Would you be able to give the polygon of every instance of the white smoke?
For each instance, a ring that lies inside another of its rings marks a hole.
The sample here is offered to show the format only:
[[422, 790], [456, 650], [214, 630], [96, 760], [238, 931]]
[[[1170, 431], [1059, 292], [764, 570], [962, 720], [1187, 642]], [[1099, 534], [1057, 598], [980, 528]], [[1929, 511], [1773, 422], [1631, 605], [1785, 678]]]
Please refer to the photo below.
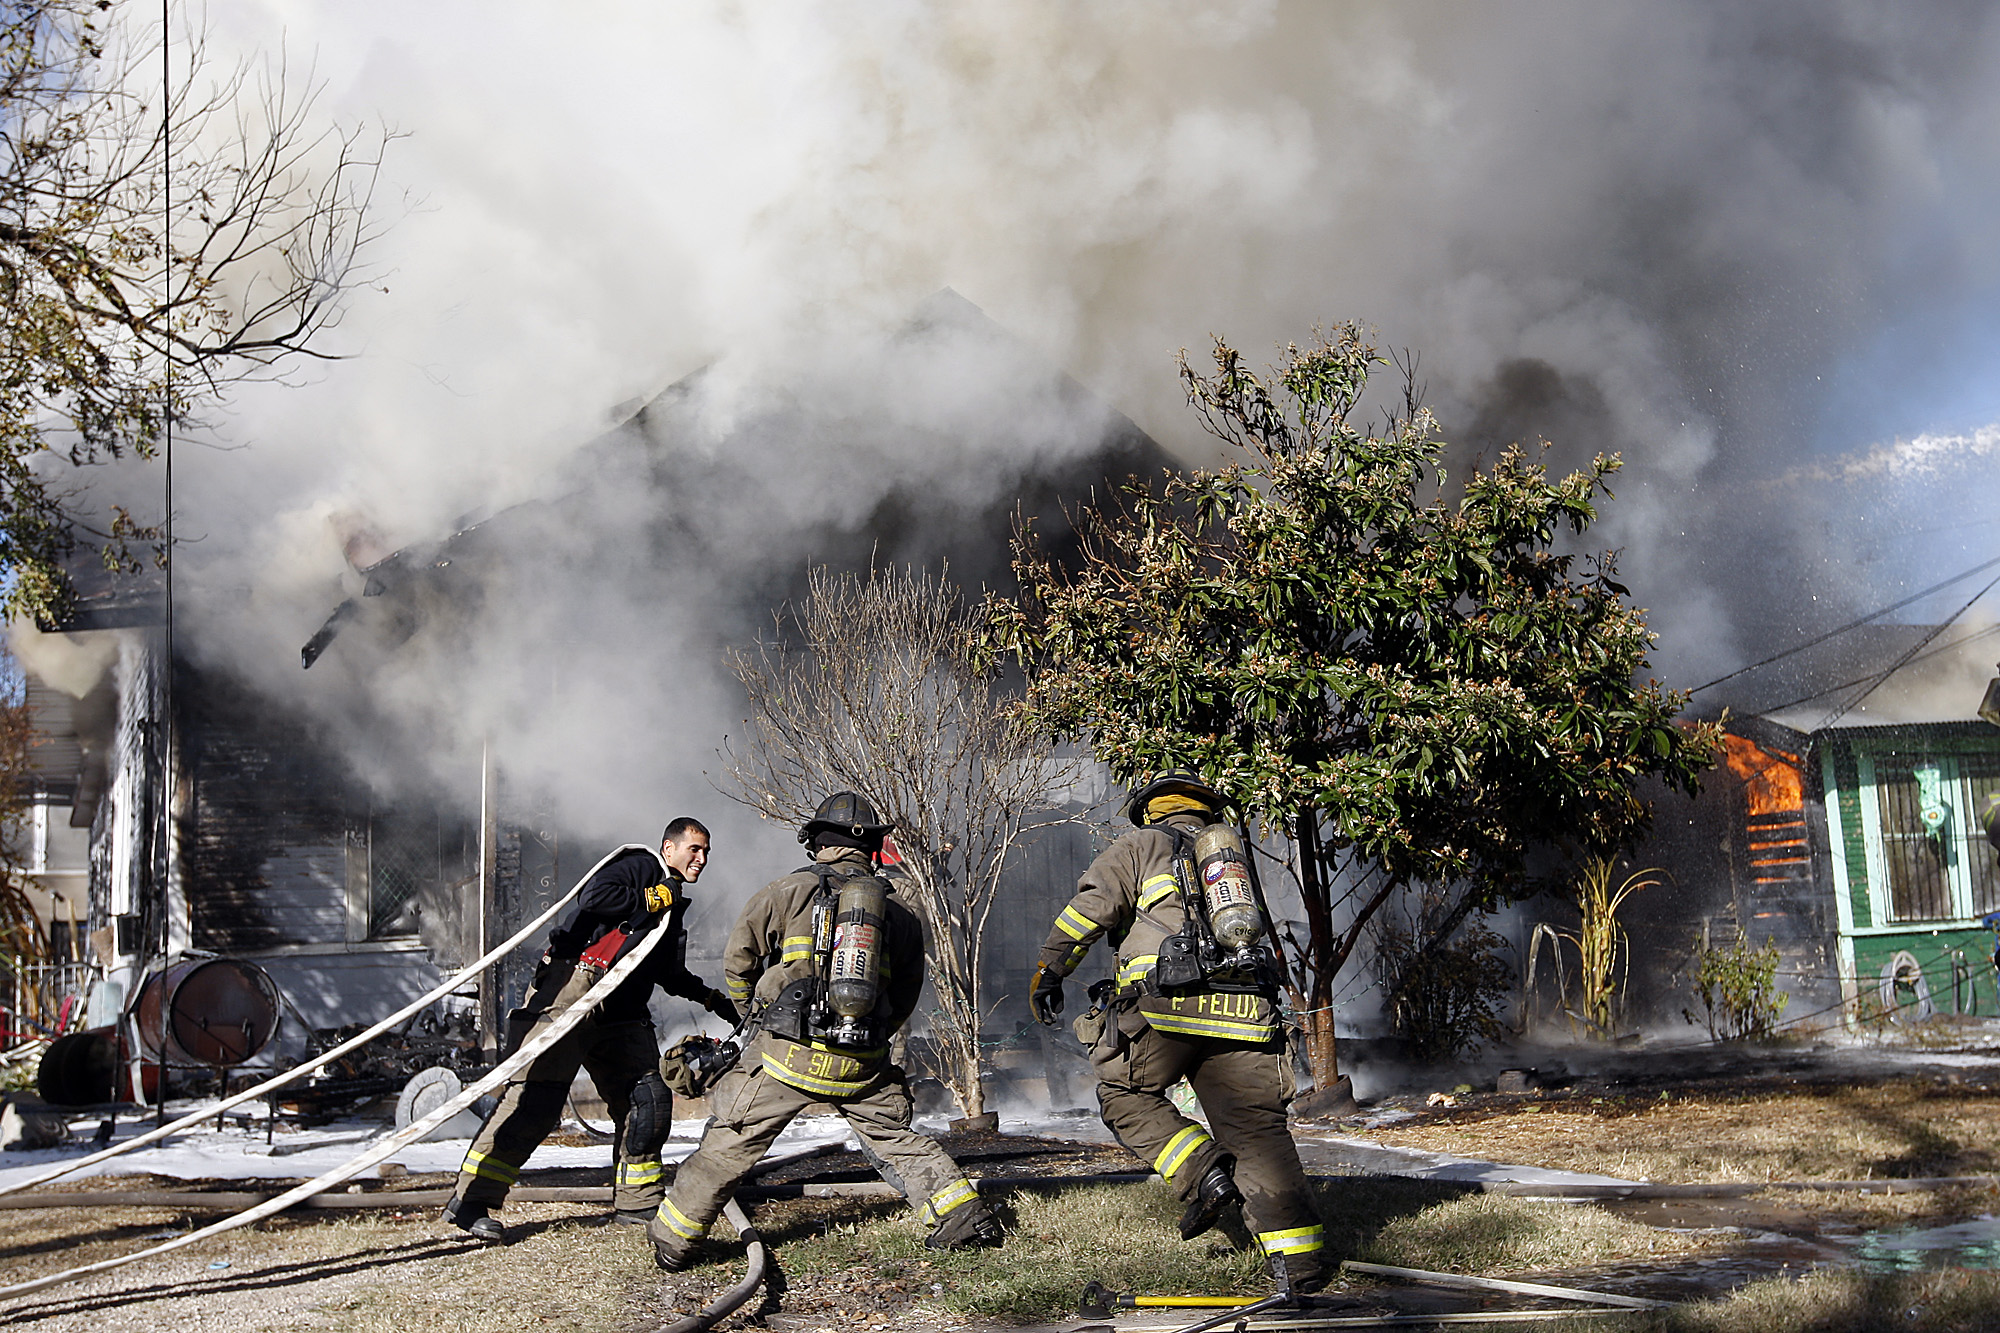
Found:
[[[305, 386], [243, 393], [216, 434], [232, 451], [182, 449], [177, 498], [194, 634], [262, 685], [336, 715], [362, 692], [470, 747], [504, 730], [614, 823], [680, 800], [716, 804], [697, 776], [732, 723], [713, 649], [747, 627], [719, 605], [718, 581], [781, 583], [816, 523], [851, 528], [898, 478], [969, 507], [1023, 459], [1071, 455], [1092, 433], [1028, 384], [1030, 361], [1065, 368], [1183, 457], [1207, 457], [1170, 370], [1172, 353], [1221, 332], [1254, 355], [1334, 319], [1359, 318], [1423, 356], [1421, 375], [1448, 428], [1478, 450], [1546, 434], [1565, 465], [1618, 449], [1629, 463], [1601, 530], [1664, 637], [1655, 664], [1682, 684], [1728, 669], [1788, 626], [1895, 589], [1905, 569], [1842, 568], [1813, 604], [1848, 501], [1815, 493], [1827, 380], [1872, 352], [1881, 331], [1929, 310], [1972, 309], [2000, 275], [1990, 237], [2000, 155], [1996, 18], [1978, 7], [1619, 5], [1008, 3], [393, 5], [376, 0], [243, 0], [213, 12], [220, 48], [311, 51], [326, 113], [397, 127], [386, 182], [409, 201], [375, 253], [384, 291], [358, 293], [337, 339], [352, 359], [316, 369]], [[672, 447], [709, 469], [697, 494], [635, 477], [603, 524], [672, 511], [729, 558], [664, 579], [639, 551], [566, 582], [588, 545], [574, 530], [546, 530], [548, 581], [483, 619], [477, 648], [434, 654], [422, 631], [388, 663], [329, 657], [301, 674], [297, 648], [357, 581], [342, 548], [362, 522], [392, 547], [437, 538], [464, 516], [558, 493], [600, 466], [577, 453], [612, 409], [706, 366], [696, 421], [680, 420]], [[963, 293], [1032, 349], [1012, 356], [979, 342], [915, 355], [893, 332], [944, 286]], [[548, 683], [552, 602], [564, 628], [625, 618], [654, 625], [650, 652], [600, 661], [586, 640], [560, 646], [591, 669]], [[854, 430], [811, 437], [753, 429], [804, 402]], [[602, 779], [605, 749], [628, 735], [658, 743], [614, 782]], [[1743, 486], [1786, 475], [1779, 499]], [[1937, 426], [1913, 404], [1910, 432]]]
[[1908, 439], [1898, 439], [1839, 457], [1790, 469], [1772, 484], [1791, 487], [1804, 482], [1841, 483], [1864, 483], [1888, 480], [1935, 479], [1970, 464], [1979, 463], [2000, 453], [2000, 423], [1992, 423], [1968, 433], [1943, 434], [1923, 433]]

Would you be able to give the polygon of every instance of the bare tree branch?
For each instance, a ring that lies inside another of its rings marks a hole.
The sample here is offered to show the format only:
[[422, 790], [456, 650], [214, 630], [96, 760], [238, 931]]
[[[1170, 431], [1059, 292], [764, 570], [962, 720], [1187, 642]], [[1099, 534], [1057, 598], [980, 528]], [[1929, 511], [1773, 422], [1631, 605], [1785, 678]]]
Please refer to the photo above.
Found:
[[[245, 380], [279, 378], [292, 358], [329, 359], [324, 335], [337, 324], [345, 294], [369, 281], [360, 257], [378, 232], [374, 202], [387, 130], [333, 127], [317, 116], [311, 71], [296, 79], [283, 61], [217, 67], [199, 29], [168, 34], [150, 10], [113, 0], [25, 0], [0, 11], [0, 407], [0, 559], [22, 573], [7, 594], [7, 610], [47, 615], [57, 610], [66, 585], [61, 565], [84, 526], [54, 460], [78, 467], [131, 453], [149, 458], [170, 427]], [[105, 542], [106, 563], [133, 567], [128, 543], [157, 539], [151, 528], [127, 522]]]
[[730, 665], [751, 701], [750, 731], [740, 750], [725, 747], [726, 793], [781, 823], [802, 823], [825, 795], [841, 789], [859, 792], [894, 826], [909, 896], [925, 922], [929, 938], [927, 965], [936, 1001], [930, 1028], [939, 1048], [939, 1074], [969, 1117], [983, 1112], [979, 1001], [987, 931], [1009, 861], [1028, 835], [1066, 819], [1054, 795], [1076, 782], [1076, 762], [1059, 756], [1050, 738], [1026, 725], [1014, 699], [979, 651], [983, 620], [944, 574], [876, 569], [864, 577], [813, 569], [803, 605], [779, 612], [774, 639], [731, 654]]

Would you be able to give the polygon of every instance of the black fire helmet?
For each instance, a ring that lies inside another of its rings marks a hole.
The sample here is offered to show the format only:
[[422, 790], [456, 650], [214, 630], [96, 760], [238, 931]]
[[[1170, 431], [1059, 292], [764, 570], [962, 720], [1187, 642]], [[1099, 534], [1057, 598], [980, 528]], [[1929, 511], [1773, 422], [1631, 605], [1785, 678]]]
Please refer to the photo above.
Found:
[[1202, 800], [1212, 813], [1219, 813], [1227, 803], [1224, 797], [1191, 770], [1175, 769], [1162, 773], [1130, 793], [1123, 811], [1134, 825], [1144, 826], [1146, 807], [1154, 799], [1161, 796], [1179, 794]]
[[842, 833], [860, 840], [879, 839], [892, 831], [893, 825], [880, 822], [876, 811], [866, 799], [850, 790], [831, 794], [821, 802], [810, 819], [801, 826], [797, 838], [803, 845], [820, 832]]

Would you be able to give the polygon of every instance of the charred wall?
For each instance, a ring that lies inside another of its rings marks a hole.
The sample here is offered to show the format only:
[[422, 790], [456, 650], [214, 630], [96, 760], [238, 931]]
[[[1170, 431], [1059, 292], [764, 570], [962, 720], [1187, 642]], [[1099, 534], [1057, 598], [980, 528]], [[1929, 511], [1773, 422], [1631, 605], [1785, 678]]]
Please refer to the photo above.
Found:
[[183, 662], [175, 672], [176, 711], [191, 798], [181, 828], [182, 868], [194, 947], [226, 954], [346, 940], [350, 780], [313, 727], [221, 673], [197, 670]]
[[1705, 1019], [1693, 978], [1701, 946], [1727, 948], [1740, 938], [1754, 948], [1773, 943], [1780, 954], [1778, 985], [1792, 996], [1784, 1017], [1793, 1023], [1838, 1007], [1838, 925], [1825, 868], [1824, 817], [1804, 735], [1754, 717], [1730, 721], [1724, 755], [1694, 798], [1657, 789], [1647, 794], [1656, 816], [1652, 835], [1629, 858], [1633, 868], [1656, 867], [1665, 873], [1664, 883], [1629, 900], [1623, 915], [1633, 948], [1628, 1014], [1636, 1025], [1677, 1024]]

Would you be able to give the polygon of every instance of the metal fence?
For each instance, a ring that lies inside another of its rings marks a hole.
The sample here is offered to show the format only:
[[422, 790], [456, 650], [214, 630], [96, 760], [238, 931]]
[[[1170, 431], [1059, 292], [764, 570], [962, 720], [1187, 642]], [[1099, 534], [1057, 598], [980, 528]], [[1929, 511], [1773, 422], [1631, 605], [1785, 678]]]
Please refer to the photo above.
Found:
[[28, 1041], [44, 1040], [82, 1027], [90, 988], [99, 973], [94, 965], [71, 961], [45, 962], [12, 955], [0, 962], [0, 1051]]

